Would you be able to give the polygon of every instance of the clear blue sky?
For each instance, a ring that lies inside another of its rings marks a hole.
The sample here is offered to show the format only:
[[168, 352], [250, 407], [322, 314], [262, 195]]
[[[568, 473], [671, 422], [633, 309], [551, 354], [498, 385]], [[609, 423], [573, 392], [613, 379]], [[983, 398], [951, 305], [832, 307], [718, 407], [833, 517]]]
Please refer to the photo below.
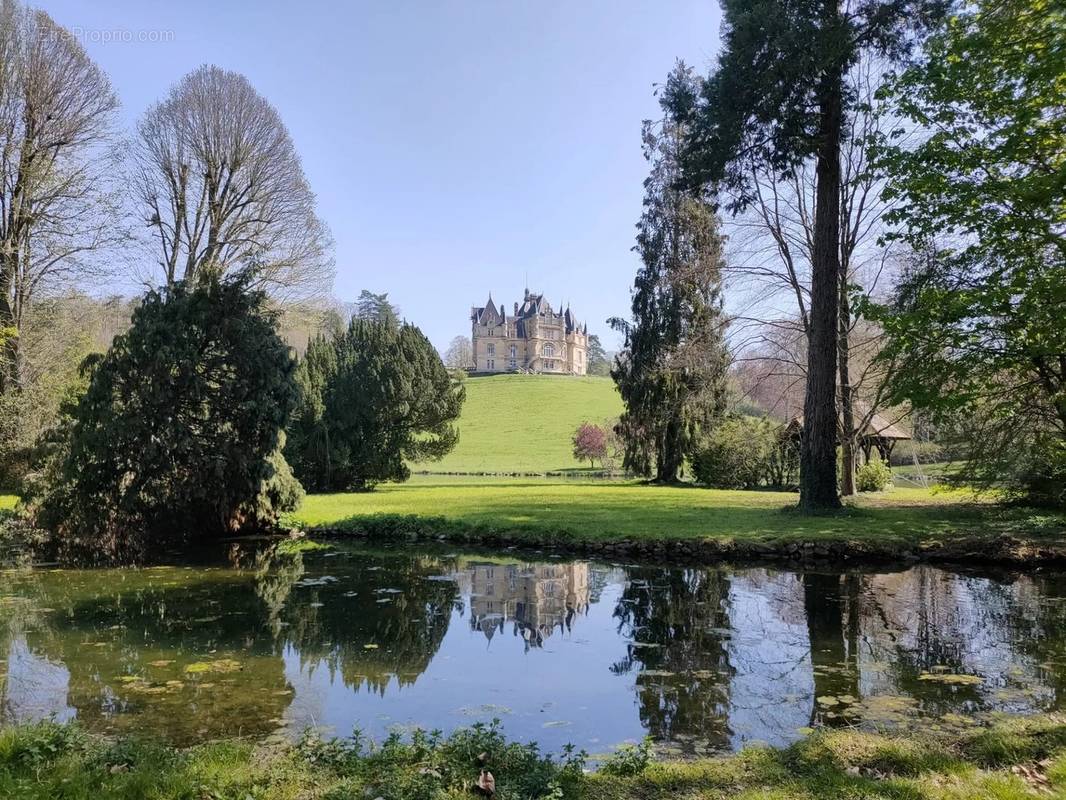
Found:
[[[720, 17], [715, 0], [422, 0], [378, 0], [354, 3], [106, 0], [37, 0], [58, 22], [79, 32], [91, 56], [108, 72], [123, 103], [124, 121], [129, 125], [185, 73], [206, 62], [241, 72], [278, 108], [292, 134], [324, 217], [336, 238], [336, 297], [350, 301], [363, 288], [387, 292], [439, 347], [468, 328], [468, 308], [488, 295], [510, 304], [520, 299], [526, 273], [532, 288], [546, 292], [552, 302], [565, 301], [612, 347], [605, 318], [628, 312], [629, 287], [638, 262], [631, 249], [645, 171], [639, 140], [640, 121], [657, 113], [653, 89], [680, 57], [704, 71], [716, 53]], [[99, 32], [118, 30], [139, 38], [142, 32], [167, 31], [168, 42], [104, 41]]]

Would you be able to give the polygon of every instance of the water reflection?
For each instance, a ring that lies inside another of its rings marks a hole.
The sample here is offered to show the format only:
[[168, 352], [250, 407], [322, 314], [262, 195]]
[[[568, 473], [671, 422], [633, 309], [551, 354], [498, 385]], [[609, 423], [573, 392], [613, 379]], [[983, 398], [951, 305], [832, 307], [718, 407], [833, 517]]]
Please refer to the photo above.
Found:
[[377, 737], [398, 725], [447, 729], [499, 716], [510, 734], [555, 749], [570, 741], [593, 752], [648, 734], [686, 752], [734, 749], [753, 740], [787, 744], [817, 726], [966, 725], [992, 711], [1030, 712], [1061, 707], [1066, 673], [1066, 575], [979, 574], [920, 566], [894, 571], [798, 572], [764, 568], [694, 569], [461, 555], [391, 549], [343, 548], [320, 555], [233, 552], [228, 566], [172, 566], [138, 570], [0, 572], [0, 723], [51, 717], [106, 731], [147, 730], [184, 743], [224, 734], [291, 735], [309, 724], [347, 733], [356, 726]]
[[577, 616], [587, 611], [590, 603], [590, 565], [584, 561], [562, 564], [479, 563], [473, 562], [454, 574], [456, 580], [469, 600], [471, 629], [481, 631], [489, 641], [510, 624], [512, 635], [521, 638], [527, 651], [530, 647], [543, 647], [545, 639], [558, 629], [560, 633], [570, 633]]

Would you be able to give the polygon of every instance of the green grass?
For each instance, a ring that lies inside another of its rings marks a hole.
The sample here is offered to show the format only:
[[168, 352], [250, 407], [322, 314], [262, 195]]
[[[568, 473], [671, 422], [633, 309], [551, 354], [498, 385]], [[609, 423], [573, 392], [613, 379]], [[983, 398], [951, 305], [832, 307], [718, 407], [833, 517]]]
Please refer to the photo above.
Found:
[[18, 497], [16, 495], [0, 494], [0, 510], [9, 510], [14, 508], [18, 501]]
[[1024, 528], [1028, 534], [1066, 541], [1066, 518], [1057, 515], [1033, 521], [1025, 510], [1007, 510], [973, 500], [968, 494], [910, 488], [857, 497], [841, 514], [809, 517], [787, 512], [798, 497], [791, 493], [652, 486], [632, 482], [582, 481], [567, 479], [470, 479], [423, 476], [403, 485], [381, 485], [374, 492], [310, 495], [290, 520], [301, 527], [357, 527], [368, 520], [413, 516], [441, 523], [442, 534], [452, 528], [527, 534], [536, 540], [587, 541], [624, 538], [646, 539], [855, 540], [911, 544], [960, 532], [993, 534]]
[[22, 800], [107, 800], [221, 798], [268, 800], [381, 798], [385, 800], [456, 800], [478, 796], [470, 790], [483, 758], [494, 775], [497, 800], [548, 798], [560, 800], [808, 800], [836, 798], [918, 800], [1016, 800], [1063, 795], [1066, 790], [1066, 717], [1055, 714], [1005, 720], [952, 737], [926, 732], [892, 736], [845, 730], [817, 732], [787, 749], [750, 748], [737, 755], [683, 762], [647, 762], [642, 758], [612, 757], [599, 772], [583, 772], [581, 757], [561, 760], [542, 757], [534, 747], [509, 743], [491, 727], [459, 731], [446, 738], [418, 733], [410, 740], [394, 738], [374, 747], [360, 740], [323, 741], [310, 738], [295, 746], [234, 740], [214, 742], [183, 751], [135, 739], [110, 740], [85, 734], [79, 727], [45, 723], [0, 731], [0, 797]]
[[586, 466], [575, 461], [572, 455], [571, 438], [576, 428], [584, 421], [599, 423], [618, 416], [622, 410], [621, 400], [610, 378], [525, 375], [500, 375], [471, 378], [466, 382], [467, 396], [458, 425], [460, 437], [457, 447], [441, 461], [412, 465], [416, 471], [471, 473], [537, 473], [576, 469]]

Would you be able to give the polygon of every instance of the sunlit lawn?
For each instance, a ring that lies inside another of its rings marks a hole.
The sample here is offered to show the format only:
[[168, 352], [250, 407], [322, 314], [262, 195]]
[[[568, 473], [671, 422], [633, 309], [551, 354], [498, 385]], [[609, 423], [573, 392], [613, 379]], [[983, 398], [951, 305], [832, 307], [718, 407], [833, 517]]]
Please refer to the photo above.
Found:
[[585, 420], [599, 424], [622, 413], [622, 401], [610, 378], [539, 375], [497, 375], [469, 379], [466, 384], [466, 397], [458, 423], [459, 440], [454, 450], [441, 460], [418, 465], [417, 469], [437, 473], [461, 472], [516, 473], [538, 473], [579, 469], [588, 465], [577, 462], [573, 457], [571, 439], [576, 428]]
[[976, 533], [1026, 521], [1028, 512], [1003, 510], [964, 493], [908, 488], [858, 497], [840, 514], [811, 518], [788, 511], [798, 500], [795, 494], [780, 492], [714, 490], [697, 488], [648, 486], [639, 483], [520, 479], [448, 479], [423, 475], [406, 484], [379, 486], [374, 492], [310, 495], [292, 521], [303, 526], [334, 526], [347, 520], [385, 515], [412, 515], [443, 518], [456, 523], [498, 530], [548, 531], [584, 539], [628, 537], [667, 538], [717, 538], [892, 539], [914, 540], [960, 531]]

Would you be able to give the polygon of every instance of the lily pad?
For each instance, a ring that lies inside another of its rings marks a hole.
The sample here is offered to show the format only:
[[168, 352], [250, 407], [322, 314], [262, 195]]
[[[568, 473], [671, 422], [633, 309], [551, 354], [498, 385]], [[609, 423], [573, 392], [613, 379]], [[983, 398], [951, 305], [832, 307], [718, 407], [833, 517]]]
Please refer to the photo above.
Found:
[[921, 681], [942, 683], [948, 685], [979, 685], [983, 683], [983, 679], [979, 676], [963, 674], [923, 672], [917, 677]]
[[218, 660], [207, 662], [193, 662], [186, 666], [184, 672], [191, 674], [201, 674], [209, 672], [228, 673], [242, 670], [243, 666], [239, 661], [232, 659], [218, 659]]

